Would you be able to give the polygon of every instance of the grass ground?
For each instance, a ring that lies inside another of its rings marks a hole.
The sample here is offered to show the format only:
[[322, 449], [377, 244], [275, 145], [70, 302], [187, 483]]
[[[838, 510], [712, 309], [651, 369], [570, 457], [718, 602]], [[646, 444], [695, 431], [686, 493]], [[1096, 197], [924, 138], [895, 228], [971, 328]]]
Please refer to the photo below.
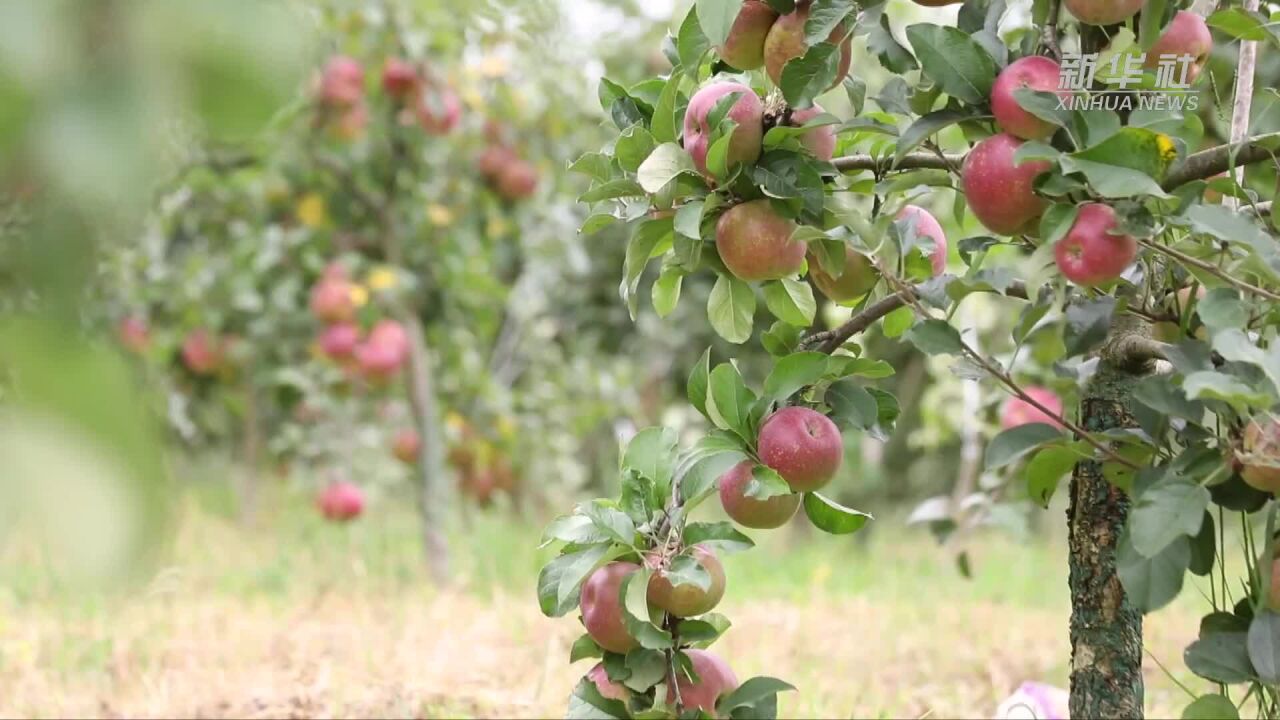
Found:
[[[20, 542], [0, 549], [0, 716], [292, 717], [387, 716], [559, 717], [573, 683], [589, 666], [567, 666], [568, 648], [580, 631], [574, 619], [546, 619], [538, 613], [532, 587], [540, 561], [534, 525], [499, 515], [480, 516], [455, 534], [457, 583], [447, 591], [432, 590], [422, 569], [413, 514], [382, 505], [349, 529], [329, 526], [298, 510], [270, 512], [250, 531], [230, 522], [201, 499], [190, 498], [165, 565], [143, 589], [110, 598], [62, 586]], [[975, 539], [973, 579], [965, 580], [926, 534], [885, 520], [860, 540], [775, 532], [758, 550], [728, 558], [729, 591], [721, 608], [735, 624], [717, 647], [742, 677], [768, 673], [791, 681], [801, 692], [783, 696], [781, 712], [788, 717], [987, 717], [1020, 682], [1033, 679], [1064, 685], [1068, 670], [1065, 552], [1059, 539], [1024, 544], [996, 534]], [[1192, 688], [1203, 688], [1182, 668], [1181, 651], [1194, 636], [1200, 604], [1193, 589], [1174, 606], [1147, 620], [1146, 637], [1149, 651]], [[1187, 694], [1149, 660], [1147, 704], [1152, 717], [1179, 716]], [[271, 507], [303, 507], [302, 499], [279, 498]]]

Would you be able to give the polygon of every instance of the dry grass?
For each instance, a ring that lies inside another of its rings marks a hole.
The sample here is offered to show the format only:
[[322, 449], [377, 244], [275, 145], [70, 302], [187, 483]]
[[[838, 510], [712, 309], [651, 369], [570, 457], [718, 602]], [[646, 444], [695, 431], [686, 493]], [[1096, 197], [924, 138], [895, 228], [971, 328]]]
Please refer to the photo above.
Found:
[[[537, 558], [529, 556], [498, 565], [504, 539], [494, 535], [491, 550], [461, 564], [461, 589], [440, 593], [428, 590], [410, 568], [416, 547], [401, 548], [394, 523], [372, 535], [321, 539], [305, 548], [288, 532], [249, 533], [207, 518], [187, 523], [173, 562], [144, 592], [122, 601], [52, 599], [40, 588], [0, 595], [0, 716], [283, 717], [387, 716], [561, 717], [567, 695], [587, 665], [566, 666], [568, 647], [580, 631], [573, 620], [541, 617], [528, 590]], [[785, 587], [772, 587], [759, 579], [778, 558], [773, 547], [732, 559], [730, 595], [722, 609], [736, 624], [717, 647], [742, 677], [768, 673], [794, 682], [802, 693], [783, 696], [782, 714], [809, 717], [990, 717], [997, 703], [1025, 679], [1064, 682], [1067, 658], [1065, 589], [1060, 569], [1036, 567], [1057, 550], [1026, 550], [996, 537], [974, 581], [961, 580], [927, 541], [877, 543], [878, 575], [849, 577], [864, 557], [845, 546], [819, 546], [815, 556], [799, 555]], [[1195, 609], [1191, 601], [1148, 621], [1148, 647], [1170, 667], [1180, 668], [1181, 650], [1195, 633]], [[1155, 716], [1178, 716], [1187, 697], [1153, 666], [1148, 670], [1148, 711]], [[1029, 566], [1008, 563], [1018, 552], [1033, 553]], [[484, 580], [486, 571], [506, 576], [505, 583]], [[11, 571], [21, 554], [9, 552]], [[511, 524], [495, 522], [486, 534]], [[300, 537], [316, 538], [308, 525]]]

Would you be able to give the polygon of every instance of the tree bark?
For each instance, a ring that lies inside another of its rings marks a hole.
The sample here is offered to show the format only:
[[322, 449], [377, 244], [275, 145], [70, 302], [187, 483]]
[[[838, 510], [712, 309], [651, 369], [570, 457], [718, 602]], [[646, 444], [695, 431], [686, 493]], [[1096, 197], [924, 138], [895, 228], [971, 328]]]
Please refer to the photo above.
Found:
[[244, 382], [244, 397], [241, 458], [240, 499], [240, 522], [247, 527], [252, 526], [256, 521], [258, 505], [258, 487], [260, 480], [261, 464], [262, 434], [257, 397], [257, 388], [253, 380], [249, 379]]
[[420, 499], [420, 512], [422, 520], [422, 538], [427, 565], [433, 580], [439, 585], [446, 585], [450, 578], [450, 559], [445, 524], [448, 495], [448, 472], [445, 461], [444, 434], [441, 430], [439, 411], [433, 383], [432, 363], [421, 323], [413, 313], [407, 313], [404, 322], [411, 339], [409, 364], [406, 370], [406, 379], [415, 424], [422, 439], [419, 462], [421, 478]]
[[[1076, 718], [1142, 718], [1144, 696], [1142, 615], [1128, 600], [1116, 570], [1116, 551], [1131, 507], [1128, 495], [1104, 478], [1100, 462], [1088, 461], [1078, 464], [1071, 480], [1069, 513], [1069, 583], [1072, 607], [1070, 630], [1072, 653], [1070, 716]], [[1091, 433], [1137, 426], [1131, 407], [1133, 386], [1153, 369], [1151, 359], [1129, 355], [1133, 336], [1149, 337], [1149, 326], [1132, 316], [1120, 315], [1114, 321], [1096, 372], [1087, 385], [1082, 402], [1081, 426]]]

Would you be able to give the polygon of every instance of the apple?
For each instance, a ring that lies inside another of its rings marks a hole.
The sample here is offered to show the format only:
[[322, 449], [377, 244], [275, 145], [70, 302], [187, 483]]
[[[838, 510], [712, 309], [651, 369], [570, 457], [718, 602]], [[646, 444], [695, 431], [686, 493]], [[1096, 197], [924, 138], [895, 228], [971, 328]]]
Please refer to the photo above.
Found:
[[348, 323], [354, 320], [356, 309], [353, 293], [354, 285], [343, 277], [324, 275], [312, 288], [309, 301], [310, 311], [316, 319], [328, 324]]
[[843, 440], [839, 429], [827, 416], [808, 408], [793, 406], [778, 410], [765, 420], [760, 429], [757, 448], [760, 459], [764, 464], [778, 472], [795, 493], [819, 490], [832, 480], [842, 464], [844, 452]]
[[1188, 55], [1194, 58], [1187, 72], [1186, 79], [1187, 83], [1194, 83], [1199, 77], [1213, 50], [1213, 38], [1204, 18], [1193, 12], [1183, 10], [1176, 13], [1170, 25], [1155, 43], [1147, 52], [1145, 66], [1151, 69], [1158, 67], [1161, 58], [1167, 56], [1180, 57]]
[[349, 141], [354, 140], [363, 135], [369, 124], [369, 117], [367, 105], [362, 101], [341, 109], [336, 121], [329, 128], [330, 133], [340, 139]]
[[[811, 1], [798, 2], [794, 11], [779, 18], [770, 29], [764, 45], [764, 57], [767, 74], [775, 85], [780, 85], [785, 66], [791, 60], [805, 55], [810, 49], [805, 37], [805, 26], [810, 15]], [[840, 56], [836, 79], [827, 90], [838, 86], [848, 74], [852, 60], [852, 39], [845, 24], [840, 24], [830, 34], [827, 41], [833, 43], [841, 43], [839, 48]]]
[[345, 360], [352, 356], [361, 339], [361, 329], [353, 323], [338, 323], [326, 327], [319, 338], [319, 344], [323, 353], [330, 358], [336, 360]]
[[364, 494], [358, 486], [348, 482], [336, 482], [327, 486], [320, 494], [317, 500], [317, 504], [324, 517], [330, 521], [341, 522], [347, 522], [353, 520], [362, 514], [365, 503]]
[[347, 56], [334, 56], [328, 60], [321, 73], [319, 92], [321, 101], [327, 105], [337, 107], [351, 106], [361, 101], [364, 91], [364, 71], [362, 65], [356, 60]]
[[761, 0], [744, 0], [724, 45], [715, 48], [717, 53], [723, 61], [737, 70], [746, 71], [762, 67], [765, 61], [764, 50], [766, 39], [770, 29], [778, 18], [778, 13]]
[[[800, 141], [817, 159], [830, 162], [834, 155], [837, 141], [835, 125], [824, 125], [805, 132], [800, 138]], [[816, 104], [811, 108], [794, 111], [791, 116], [791, 125], [801, 128], [806, 123], [825, 112], [821, 106]]]
[[725, 164], [730, 168], [738, 164], [752, 165], [761, 155], [763, 139], [763, 104], [758, 95], [749, 87], [740, 83], [722, 81], [708, 84], [694, 94], [689, 103], [683, 122], [684, 148], [690, 155], [697, 170], [706, 177], [711, 178], [706, 162], [714, 129], [709, 125], [708, 116], [723, 97], [736, 93], [740, 94], [726, 116], [736, 124], [729, 141]]
[[690, 660], [698, 680], [694, 682], [682, 672], [676, 677], [676, 688], [669, 689], [667, 703], [674, 703], [677, 689], [684, 710], [697, 709], [714, 717], [716, 704], [722, 696], [736, 689], [740, 683], [727, 662], [705, 650], [688, 649], [683, 651]]
[[143, 354], [148, 348], [150, 344], [149, 328], [146, 320], [137, 316], [127, 316], [120, 320], [117, 329], [118, 340], [125, 349], [136, 354]]
[[601, 647], [611, 652], [625, 653], [639, 645], [628, 632], [625, 626], [620, 594], [623, 581], [633, 573], [639, 570], [640, 566], [633, 563], [617, 561], [598, 568], [587, 579], [581, 588], [580, 603], [583, 623], [589, 635]]
[[798, 494], [783, 495], [761, 500], [747, 496], [746, 489], [752, 478], [754, 463], [750, 461], [743, 461], [722, 475], [718, 481], [718, 490], [723, 507], [727, 515], [739, 524], [752, 529], [774, 529], [782, 526], [795, 515], [802, 501], [802, 496]]
[[429, 94], [425, 93], [419, 97], [416, 107], [416, 114], [420, 125], [427, 133], [438, 136], [448, 134], [456, 128], [460, 121], [462, 110], [461, 102], [457, 95], [452, 89], [445, 88], [437, 92]]
[[1057, 126], [1038, 117], [1022, 108], [1015, 96], [1015, 91], [1023, 88], [1046, 92], [1057, 92], [1060, 97], [1070, 97], [1070, 90], [1059, 91], [1061, 79], [1061, 68], [1058, 62], [1043, 56], [1027, 56], [1013, 62], [1000, 73], [992, 87], [991, 102], [994, 116], [999, 127], [1005, 132], [1025, 140], [1040, 140], [1048, 138], [1058, 130]]
[[1001, 414], [1001, 429], [1007, 430], [1029, 424], [1042, 423], [1061, 428], [1062, 426], [1058, 419], [1063, 413], [1063, 402], [1059, 395], [1050, 389], [1039, 386], [1029, 386], [1024, 388], [1024, 393], [1054, 414], [1048, 414], [1030, 403], [1017, 396], [1010, 397], [1004, 404]]
[[1138, 245], [1135, 238], [1115, 232], [1117, 224], [1114, 210], [1108, 204], [1092, 203], [1081, 207], [1077, 218], [1071, 229], [1057, 244], [1054, 249], [1057, 266], [1064, 276], [1078, 285], [1092, 287], [1115, 280], [1132, 264], [1138, 253]]
[[745, 281], [774, 280], [798, 274], [803, 267], [808, 245], [792, 239], [797, 227], [796, 223], [777, 214], [768, 198], [737, 205], [722, 215], [716, 226], [716, 246], [721, 259], [733, 275]]
[[508, 147], [498, 144], [494, 144], [487, 147], [478, 157], [476, 161], [476, 168], [481, 175], [491, 180], [497, 178], [506, 166], [519, 160], [516, 153]]
[[592, 682], [600, 694], [606, 698], [625, 702], [630, 698], [631, 692], [622, 684], [611, 680], [608, 675], [603, 663], [598, 663], [587, 673], [586, 678]]
[[1240, 473], [1245, 482], [1255, 489], [1272, 494], [1280, 492], [1280, 420], [1270, 417], [1252, 419], [1244, 431], [1241, 450], [1236, 459], [1242, 467]]
[[409, 465], [416, 465], [419, 461], [422, 444], [421, 439], [417, 431], [411, 428], [403, 428], [395, 435], [392, 445], [393, 455], [402, 462]]
[[879, 272], [865, 255], [846, 246], [845, 251], [845, 264], [842, 274], [837, 278], [833, 277], [822, 268], [816, 256], [810, 252], [808, 258], [809, 274], [817, 288], [832, 301], [841, 304], [850, 303], [860, 299], [872, 290], [881, 278]]
[[419, 80], [417, 72], [413, 64], [408, 61], [398, 58], [388, 58], [384, 64], [382, 74], [382, 82], [385, 92], [394, 98], [401, 99], [413, 95], [418, 89]]
[[1024, 141], [1002, 132], [976, 144], [966, 157], [962, 170], [962, 182], [967, 202], [978, 220], [991, 231], [999, 234], [1010, 235], [1034, 232], [1037, 224], [1047, 205], [1046, 201], [1035, 194], [1033, 184], [1036, 178], [1050, 169], [1050, 162], [1044, 160], [1028, 161], [1015, 165], [1013, 156]]
[[195, 375], [204, 376], [212, 375], [222, 368], [225, 357], [225, 349], [221, 340], [205, 329], [197, 329], [188, 334], [184, 339], [181, 349], [181, 357], [186, 367]]
[[912, 205], [906, 205], [897, 215], [896, 220], [910, 223], [913, 230], [918, 237], [930, 239], [935, 245], [930, 257], [934, 277], [944, 274], [947, 268], [948, 252], [948, 243], [946, 235], [937, 219], [928, 211], [918, 206]]
[[704, 590], [696, 585], [690, 584], [675, 585], [669, 580], [665, 569], [659, 569], [652, 575], [647, 590], [647, 599], [650, 604], [677, 617], [691, 617], [701, 615], [711, 611], [723, 597], [726, 585], [726, 576], [722, 564], [712, 551], [700, 545], [696, 545], [689, 549], [690, 556], [710, 575], [710, 587]]
[[400, 324], [391, 320], [381, 320], [373, 329], [365, 341], [356, 347], [354, 353], [357, 364], [362, 373], [371, 380], [382, 381], [388, 380], [401, 370], [409, 356], [409, 342], [408, 335]]
[[1124, 22], [1135, 15], [1143, 8], [1146, 0], [1065, 0], [1064, 6], [1073, 16], [1085, 24], [1101, 26], [1112, 25]]
[[516, 201], [526, 199], [533, 196], [537, 190], [539, 182], [539, 173], [533, 165], [523, 159], [514, 159], [504, 165], [495, 178], [495, 190], [500, 196], [509, 201]]

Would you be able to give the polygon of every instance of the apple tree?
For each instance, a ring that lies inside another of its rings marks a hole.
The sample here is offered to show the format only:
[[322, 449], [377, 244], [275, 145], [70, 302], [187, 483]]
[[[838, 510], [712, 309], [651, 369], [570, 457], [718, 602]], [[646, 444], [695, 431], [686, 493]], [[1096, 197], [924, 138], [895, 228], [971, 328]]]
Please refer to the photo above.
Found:
[[[954, 23], [916, 22], [895, 34], [887, 2], [841, 0], [699, 0], [663, 47], [673, 71], [629, 86], [603, 78], [598, 94], [617, 138], [569, 168], [587, 177], [588, 231], [620, 222], [631, 226], [620, 295], [635, 316], [641, 276], [656, 273], [649, 300], [659, 317], [673, 313], [686, 278], [715, 277], [705, 316], [718, 335], [737, 346], [761, 345], [774, 360], [760, 376], [744, 375], [734, 357], [705, 355], [688, 379], [688, 398], [710, 428], [702, 438], [684, 446], [669, 428], [647, 429], [630, 442], [621, 460], [621, 497], [583, 503], [548, 527], [545, 540], [562, 548], [538, 578], [540, 608], [552, 617], [578, 610], [587, 633], [573, 647], [571, 659], [600, 658], [569, 701], [571, 717], [773, 716], [784, 682], [762, 677], [739, 683], [726, 661], [705, 650], [730, 624], [713, 611], [727, 580], [715, 554], [750, 548], [745, 529], [777, 528], [799, 511], [828, 533], [854, 533], [870, 519], [820, 493], [838, 465], [841, 433], [892, 433], [898, 402], [866, 381], [894, 373], [858, 342], [873, 327], [951, 362], [957, 376], [1009, 394], [1002, 431], [987, 446], [985, 464], [1045, 504], [1068, 473], [1073, 717], [1140, 717], [1143, 711], [1142, 616], [1168, 604], [1189, 582], [1214, 605], [1184, 659], [1213, 689], [1193, 698], [1188, 716], [1234, 717], [1246, 702], [1275, 718], [1280, 636], [1274, 491], [1280, 488], [1276, 311], [1280, 250], [1269, 216], [1277, 135], [1251, 131], [1249, 106], [1259, 43], [1278, 44], [1256, 3], [1228, 3], [1208, 16], [1174, 0], [915, 1], [922, 6], [959, 5]], [[1211, 53], [1236, 46], [1241, 51], [1228, 142], [1203, 149], [1206, 126], [1196, 111]], [[975, 294], [992, 295], [1015, 322], [1007, 355], [978, 349], [958, 310]], [[1079, 384], [1080, 405], [1072, 409], [1025, 377], [1018, 352], [1032, 344], [1057, 347], [1056, 373]], [[849, 321], [826, 330], [814, 326], [822, 299], [852, 308]], [[856, 41], [891, 77], [870, 89], [854, 57]], [[1226, 527], [1240, 528], [1243, 577], [1228, 575]], [[692, 511], [714, 496], [734, 523], [699, 522]], [[835, 117], [816, 102], [839, 86], [851, 117]], [[934, 214], [949, 213], [975, 234], [948, 239]], [[773, 323], [756, 333], [760, 313]]]

